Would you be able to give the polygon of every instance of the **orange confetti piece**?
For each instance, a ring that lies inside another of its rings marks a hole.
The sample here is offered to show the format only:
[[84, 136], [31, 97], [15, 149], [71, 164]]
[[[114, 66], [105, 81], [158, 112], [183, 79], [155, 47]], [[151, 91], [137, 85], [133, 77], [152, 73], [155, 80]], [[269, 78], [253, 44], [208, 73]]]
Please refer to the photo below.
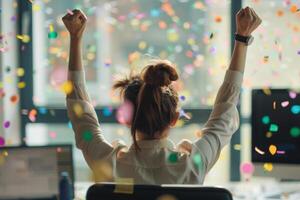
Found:
[[10, 97], [10, 101], [13, 103], [17, 103], [19, 100], [19, 96], [18, 95], [14, 95]]
[[277, 147], [274, 145], [270, 145], [269, 148], [269, 152], [273, 155], [275, 155], [277, 151]]
[[293, 13], [295, 13], [299, 10], [298, 9], [297, 5], [293, 4], [290, 8], [290, 11]]
[[222, 17], [220, 16], [215, 16], [215, 22], [219, 23], [222, 22]]

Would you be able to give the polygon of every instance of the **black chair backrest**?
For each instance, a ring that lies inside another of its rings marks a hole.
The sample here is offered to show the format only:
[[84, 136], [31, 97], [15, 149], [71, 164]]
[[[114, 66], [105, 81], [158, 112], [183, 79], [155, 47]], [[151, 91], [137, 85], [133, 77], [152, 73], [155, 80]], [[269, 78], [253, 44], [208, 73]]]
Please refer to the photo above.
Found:
[[170, 185], [166, 186], [144, 185], [120, 185], [112, 183], [98, 183], [93, 185], [88, 189], [87, 193], [86, 200], [232, 200], [232, 196], [230, 192], [223, 188], [210, 187], [192, 186], [188, 186], [180, 185], [182, 186]]

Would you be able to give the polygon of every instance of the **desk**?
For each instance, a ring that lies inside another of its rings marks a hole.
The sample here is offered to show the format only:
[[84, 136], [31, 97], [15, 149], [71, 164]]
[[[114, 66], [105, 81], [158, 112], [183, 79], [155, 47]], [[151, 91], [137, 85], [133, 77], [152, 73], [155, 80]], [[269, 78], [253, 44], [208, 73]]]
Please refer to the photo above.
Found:
[[[222, 187], [227, 189], [231, 192], [233, 196], [233, 200], [278, 200], [282, 199], [287, 200], [300, 200], [300, 182], [290, 182], [280, 183], [273, 181], [269, 181], [263, 180], [265, 181], [245, 182], [232, 182], [224, 184], [219, 185], [216, 187]], [[76, 182], [75, 185], [75, 200], [85, 200], [86, 191], [94, 182]], [[209, 186], [208, 184], [204, 186]], [[281, 196], [277, 194], [282, 194]]]

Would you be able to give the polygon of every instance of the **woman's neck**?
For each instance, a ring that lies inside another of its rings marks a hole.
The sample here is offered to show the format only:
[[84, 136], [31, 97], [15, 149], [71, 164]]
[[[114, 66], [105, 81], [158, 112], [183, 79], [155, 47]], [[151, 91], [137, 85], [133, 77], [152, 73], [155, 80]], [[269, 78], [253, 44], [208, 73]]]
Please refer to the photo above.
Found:
[[163, 139], [167, 137], [168, 137], [169, 133], [169, 128], [168, 128], [163, 131], [159, 133], [156, 133], [154, 136], [154, 137], [149, 136], [143, 133], [139, 132], [136, 133], [136, 139], [137, 141], [144, 140], [150, 140], [159, 139]]

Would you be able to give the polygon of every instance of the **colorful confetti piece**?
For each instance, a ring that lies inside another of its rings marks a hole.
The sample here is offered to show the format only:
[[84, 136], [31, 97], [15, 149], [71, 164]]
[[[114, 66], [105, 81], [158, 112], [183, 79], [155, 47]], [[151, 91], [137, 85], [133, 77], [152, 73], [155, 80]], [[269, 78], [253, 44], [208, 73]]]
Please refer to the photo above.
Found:
[[294, 114], [299, 114], [300, 112], [300, 105], [293, 105], [291, 108], [291, 112]]
[[263, 167], [265, 171], [270, 172], [273, 170], [273, 164], [271, 163], [264, 163]]
[[292, 127], [290, 130], [290, 134], [293, 138], [297, 138], [300, 137], [300, 128], [298, 127]]
[[243, 162], [245, 163], [241, 163], [240, 167], [240, 171], [242, 174], [246, 174], [249, 175], [253, 174], [254, 170], [255, 169], [253, 164], [249, 162]]
[[4, 121], [3, 126], [5, 128], [9, 128], [10, 126], [10, 121]]
[[116, 184], [115, 185], [114, 193], [131, 194], [133, 194], [134, 190], [134, 180], [131, 178], [115, 178], [115, 180], [114, 180]]
[[176, 163], [178, 160], [178, 153], [177, 152], [173, 152], [171, 153], [170, 153], [168, 157], [168, 161], [171, 163]]
[[277, 132], [279, 128], [277, 124], [270, 124], [270, 126], [269, 131], [273, 132]]
[[265, 124], [269, 124], [270, 122], [270, 117], [268, 116], [264, 116], [262, 119], [262, 123]]
[[265, 153], [265, 152], [261, 150], [257, 147], [255, 147], [255, 151], [261, 155], [264, 155]]
[[269, 148], [269, 152], [273, 155], [275, 155], [277, 151], [277, 147], [274, 145], [270, 145]]
[[0, 147], [4, 146], [5, 145], [5, 141], [4, 137], [0, 136]]
[[87, 130], [88, 131], [84, 131], [82, 135], [84, 141], [88, 142], [92, 141], [93, 137], [93, 135], [91, 131]]
[[285, 108], [286, 107], [289, 105], [289, 101], [283, 101], [282, 103], [281, 101], [281, 106]]

